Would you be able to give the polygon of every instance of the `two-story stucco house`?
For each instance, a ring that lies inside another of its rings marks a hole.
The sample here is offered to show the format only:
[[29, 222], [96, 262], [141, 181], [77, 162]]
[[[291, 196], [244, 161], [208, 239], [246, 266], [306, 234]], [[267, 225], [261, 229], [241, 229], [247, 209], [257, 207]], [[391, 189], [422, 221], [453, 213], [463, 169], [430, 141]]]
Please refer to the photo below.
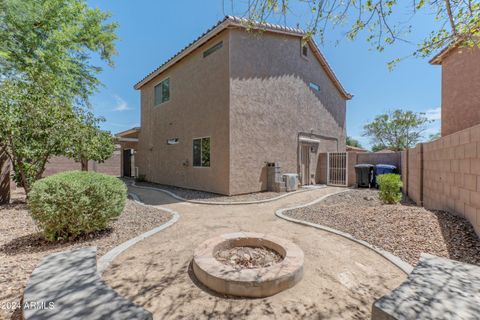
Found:
[[471, 127], [480, 124], [480, 48], [474, 47], [463, 47], [457, 42], [447, 47], [434, 57], [429, 63], [442, 66], [442, 87], [441, 124], [441, 135], [445, 136]]
[[227, 17], [136, 84], [134, 88], [141, 91], [141, 129], [136, 160], [139, 175], [144, 175], [148, 181], [230, 195], [261, 191], [267, 188], [267, 162], [279, 162], [283, 173], [298, 173], [302, 184], [318, 183], [320, 178], [317, 172], [318, 154], [324, 152], [345, 151], [345, 127], [346, 101], [352, 98], [342, 86], [313, 40], [303, 41], [305, 33], [301, 30], [268, 24], [249, 25], [246, 20], [235, 17]]

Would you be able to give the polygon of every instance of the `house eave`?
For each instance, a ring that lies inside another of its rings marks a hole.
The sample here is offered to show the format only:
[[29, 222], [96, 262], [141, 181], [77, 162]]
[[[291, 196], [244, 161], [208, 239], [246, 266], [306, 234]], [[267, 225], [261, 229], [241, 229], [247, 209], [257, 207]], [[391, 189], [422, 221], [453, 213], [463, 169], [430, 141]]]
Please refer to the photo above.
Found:
[[[306, 33], [303, 30], [266, 23], [262, 23], [250, 24], [248, 20], [241, 18], [228, 16], [222, 21], [221, 21], [209, 31], [195, 40], [166, 62], [148, 75], [143, 79], [134, 85], [134, 89], [139, 90], [145, 85], [160, 74], [164, 72], [180, 61], [185, 57], [227, 28], [235, 28], [250, 29], [299, 37], [305, 37]], [[354, 96], [347, 92], [340, 82], [313, 39], [309, 38], [308, 41], [316, 57], [324, 69], [328, 76], [342, 96], [348, 101]]]

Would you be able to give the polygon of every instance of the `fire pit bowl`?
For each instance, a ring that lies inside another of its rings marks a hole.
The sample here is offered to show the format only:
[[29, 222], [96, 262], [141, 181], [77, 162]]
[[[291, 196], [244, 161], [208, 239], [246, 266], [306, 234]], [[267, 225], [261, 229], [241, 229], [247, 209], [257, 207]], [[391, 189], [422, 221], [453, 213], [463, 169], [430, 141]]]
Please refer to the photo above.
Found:
[[[270, 296], [292, 287], [302, 279], [303, 273], [304, 254], [302, 250], [292, 242], [276, 237], [263, 234], [243, 232], [222, 235], [208, 240], [199, 245], [194, 251], [193, 270], [196, 277], [202, 284], [214, 291], [222, 294], [246, 297], [253, 297], [257, 298]], [[244, 247], [250, 248], [246, 251], [245, 258], [234, 255], [233, 257], [223, 256], [222, 260], [218, 257], [225, 252], [235, 252], [237, 247], [241, 253]], [[252, 251], [259, 254], [263, 266], [258, 267], [256, 263], [249, 263], [252, 257], [248, 256]], [[265, 263], [264, 256], [268, 256]], [[238, 266], [234, 263], [238, 261]]]

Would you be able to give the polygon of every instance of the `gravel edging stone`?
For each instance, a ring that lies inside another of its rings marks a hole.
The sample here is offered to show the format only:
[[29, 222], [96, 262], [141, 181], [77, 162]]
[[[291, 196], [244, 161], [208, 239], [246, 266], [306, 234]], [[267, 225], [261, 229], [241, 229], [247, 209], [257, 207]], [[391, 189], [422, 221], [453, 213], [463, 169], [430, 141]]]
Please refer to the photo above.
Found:
[[[174, 188], [169, 187], [171, 190], [167, 190], [165, 185], [164, 188], [151, 186], [139, 185], [133, 180], [130, 184], [132, 187], [149, 190], [153, 190], [157, 191], [162, 192], [178, 200], [182, 201], [196, 204], [217, 205], [240, 205], [257, 204], [270, 202], [299, 193], [310, 191], [315, 188], [303, 188], [296, 191], [286, 193], [270, 198], [258, 200], [246, 201], [218, 201], [196, 200], [188, 199], [180, 196], [174, 192]], [[323, 188], [327, 187], [322, 185], [317, 187], [316, 188]], [[199, 192], [201, 191], [196, 191], [192, 190], [192, 192]], [[231, 197], [225, 196], [226, 199]]]

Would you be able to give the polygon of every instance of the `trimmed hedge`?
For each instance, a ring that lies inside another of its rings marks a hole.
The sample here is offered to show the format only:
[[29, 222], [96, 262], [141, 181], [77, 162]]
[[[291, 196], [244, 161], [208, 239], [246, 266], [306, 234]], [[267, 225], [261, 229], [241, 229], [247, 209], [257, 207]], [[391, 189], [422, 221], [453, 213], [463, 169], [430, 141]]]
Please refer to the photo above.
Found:
[[382, 202], [388, 204], [392, 204], [399, 203], [402, 198], [401, 188], [403, 184], [401, 180], [401, 176], [397, 174], [382, 174], [377, 177], [377, 182], [379, 186], [380, 190], [379, 197]]
[[68, 171], [44, 178], [35, 182], [28, 196], [28, 206], [32, 216], [36, 223], [43, 231], [45, 238], [51, 241], [58, 240], [68, 240], [83, 234], [105, 229], [111, 221], [117, 219], [124, 209], [127, 196], [127, 188], [122, 181], [114, 177], [94, 172]]

